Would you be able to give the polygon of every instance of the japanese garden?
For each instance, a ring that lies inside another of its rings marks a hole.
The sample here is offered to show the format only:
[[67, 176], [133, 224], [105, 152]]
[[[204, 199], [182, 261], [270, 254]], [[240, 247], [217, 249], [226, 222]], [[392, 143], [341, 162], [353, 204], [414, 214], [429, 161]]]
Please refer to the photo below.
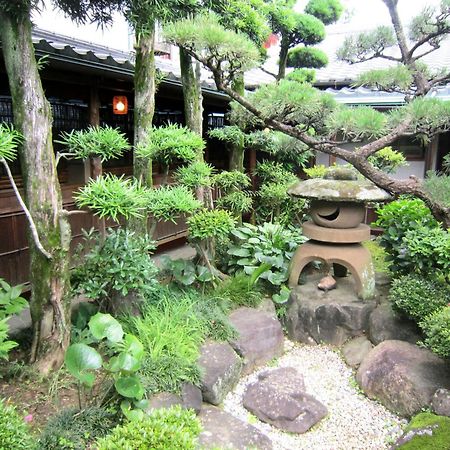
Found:
[[[450, 1], [369, 0], [365, 6], [354, 0], [0, 0], [0, 448], [6, 450], [270, 449], [279, 450], [450, 450]], [[91, 29], [101, 38], [87, 37]]]

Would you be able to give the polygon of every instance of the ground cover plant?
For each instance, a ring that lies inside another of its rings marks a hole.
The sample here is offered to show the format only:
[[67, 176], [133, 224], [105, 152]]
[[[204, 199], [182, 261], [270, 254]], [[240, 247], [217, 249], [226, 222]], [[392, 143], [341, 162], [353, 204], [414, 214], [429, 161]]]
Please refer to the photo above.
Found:
[[31, 434], [28, 426], [21, 415], [16, 410], [14, 406], [7, 404], [4, 400], [0, 400], [0, 440], [2, 448], [9, 450], [17, 449], [18, 450], [28, 450], [33, 448], [34, 440]]

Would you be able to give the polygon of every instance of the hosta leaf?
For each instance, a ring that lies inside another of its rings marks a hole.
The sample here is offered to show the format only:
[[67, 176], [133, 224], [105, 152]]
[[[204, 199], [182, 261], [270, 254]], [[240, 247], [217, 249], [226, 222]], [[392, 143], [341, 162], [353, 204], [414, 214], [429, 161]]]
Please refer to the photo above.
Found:
[[92, 387], [95, 380], [95, 375], [87, 371], [99, 369], [102, 365], [102, 357], [94, 348], [82, 343], [78, 343], [70, 346], [67, 350], [64, 358], [67, 370], [76, 378], [88, 387]]
[[111, 342], [116, 343], [122, 341], [124, 333], [122, 327], [119, 322], [115, 319], [109, 314], [98, 313], [92, 317], [89, 322], [89, 328], [91, 332], [96, 339], [101, 340], [105, 338]]
[[144, 394], [144, 390], [142, 385], [138, 377], [134, 375], [130, 376], [126, 376], [117, 378], [115, 382], [115, 387], [118, 393], [124, 397], [129, 398], [134, 398], [140, 400]]

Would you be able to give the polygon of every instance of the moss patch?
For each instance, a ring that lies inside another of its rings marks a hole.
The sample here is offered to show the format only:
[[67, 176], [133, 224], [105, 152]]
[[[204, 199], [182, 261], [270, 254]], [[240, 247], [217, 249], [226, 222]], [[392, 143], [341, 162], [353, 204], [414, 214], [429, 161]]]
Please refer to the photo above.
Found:
[[380, 246], [377, 240], [373, 241], [367, 241], [363, 243], [364, 247], [370, 251], [372, 258], [374, 266], [375, 272], [390, 273], [388, 262], [386, 260], [386, 253], [384, 249]]
[[403, 450], [450, 450], [450, 417], [438, 416], [428, 412], [424, 412], [414, 416], [405, 431], [408, 433], [414, 430], [423, 429], [428, 429], [432, 431], [431, 434], [416, 435], [411, 440], [400, 447]]

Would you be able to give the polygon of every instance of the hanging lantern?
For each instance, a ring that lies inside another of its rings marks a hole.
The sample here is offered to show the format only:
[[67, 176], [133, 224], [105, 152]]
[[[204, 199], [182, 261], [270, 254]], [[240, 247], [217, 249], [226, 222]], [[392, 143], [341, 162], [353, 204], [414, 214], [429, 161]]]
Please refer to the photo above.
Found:
[[128, 101], [126, 96], [114, 96], [113, 99], [113, 113], [119, 115], [124, 115], [128, 113]]

